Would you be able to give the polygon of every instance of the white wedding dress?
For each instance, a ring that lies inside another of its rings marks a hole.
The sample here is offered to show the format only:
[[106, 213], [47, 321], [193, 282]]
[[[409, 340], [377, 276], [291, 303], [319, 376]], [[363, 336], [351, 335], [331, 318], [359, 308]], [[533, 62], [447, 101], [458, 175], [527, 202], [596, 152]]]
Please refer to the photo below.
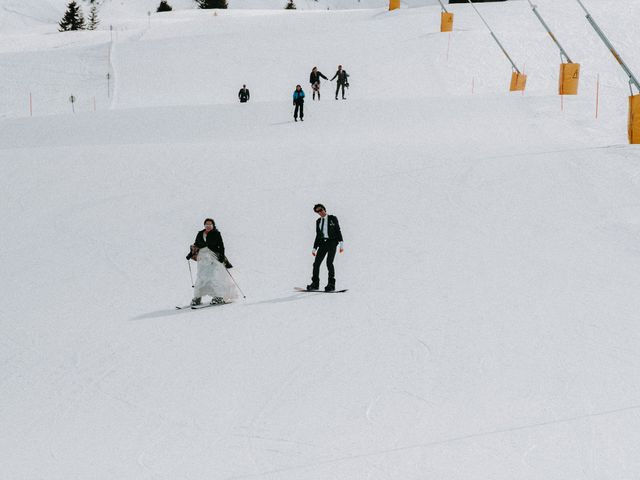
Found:
[[205, 247], [199, 250], [197, 256], [197, 277], [194, 290], [194, 298], [206, 296], [217, 297], [221, 297], [226, 301], [231, 301], [238, 298], [238, 291], [224, 265], [218, 260], [216, 255], [209, 248]]

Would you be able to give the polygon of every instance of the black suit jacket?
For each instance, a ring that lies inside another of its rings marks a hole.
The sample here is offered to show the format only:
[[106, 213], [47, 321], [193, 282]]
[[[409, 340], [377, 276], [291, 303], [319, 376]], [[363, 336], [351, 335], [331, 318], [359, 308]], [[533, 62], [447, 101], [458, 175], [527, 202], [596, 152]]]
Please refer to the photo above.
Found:
[[337, 76], [337, 83], [341, 85], [347, 83], [349, 75], [345, 70], [337, 70], [335, 74], [330, 81], [333, 81]]
[[[337, 242], [342, 242], [343, 239], [339, 223], [337, 217], [330, 215], [325, 215], [325, 222], [328, 222], [327, 230], [328, 234], [328, 239]], [[323, 239], [323, 234], [320, 228], [322, 218], [318, 218], [316, 221], [316, 235], [314, 243], [314, 249], [317, 249], [320, 245]]]
[[199, 231], [196, 237], [195, 242], [196, 247], [201, 248], [207, 247], [217, 255], [219, 259], [225, 259], [225, 250], [223, 241], [220, 233], [216, 228], [207, 234], [206, 242], [204, 236], [204, 230]]

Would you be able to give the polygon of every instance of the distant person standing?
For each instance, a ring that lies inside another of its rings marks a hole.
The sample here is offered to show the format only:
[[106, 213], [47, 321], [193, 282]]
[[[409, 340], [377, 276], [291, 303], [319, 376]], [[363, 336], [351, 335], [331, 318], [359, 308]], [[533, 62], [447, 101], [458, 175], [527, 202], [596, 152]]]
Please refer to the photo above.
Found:
[[319, 290], [319, 273], [320, 267], [325, 257], [328, 271], [328, 282], [324, 290], [330, 292], [335, 290], [335, 270], [333, 264], [337, 249], [343, 254], [343, 239], [338, 219], [333, 215], [328, 215], [323, 204], [316, 204], [313, 211], [321, 217], [316, 220], [316, 233], [312, 255], [316, 257], [313, 265], [312, 280], [311, 284], [307, 285], [307, 290]]
[[337, 83], [335, 95], [335, 99], [338, 100], [338, 94], [341, 87], [342, 89], [342, 99], [346, 99], [345, 94], [345, 87], [349, 87], [348, 80], [349, 75], [344, 69], [343, 71], [342, 65], [339, 65], [337, 70], [335, 74], [330, 81], [332, 81], [337, 78]]
[[293, 94], [293, 105], [295, 106], [294, 111], [294, 119], [297, 123], [298, 114], [299, 114], [300, 120], [303, 121], [304, 111], [303, 112], [304, 106], [304, 100], [305, 94], [302, 89], [301, 85], [298, 84]]
[[313, 93], [313, 100], [315, 100], [316, 92], [318, 97], [318, 102], [320, 99], [320, 78], [328, 79], [324, 74], [317, 70], [317, 67], [313, 67], [312, 72], [311, 70], [309, 81], [312, 87]]
[[238, 97], [241, 103], [247, 103], [250, 98], [250, 93], [248, 88], [245, 87], [247, 86], [243, 84], [243, 87], [239, 90]]

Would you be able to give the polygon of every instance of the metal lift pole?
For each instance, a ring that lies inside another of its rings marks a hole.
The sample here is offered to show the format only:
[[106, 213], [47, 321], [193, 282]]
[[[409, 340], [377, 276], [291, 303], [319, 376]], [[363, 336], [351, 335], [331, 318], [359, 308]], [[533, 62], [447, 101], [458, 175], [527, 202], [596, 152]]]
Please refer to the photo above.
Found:
[[442, 0], [438, 0], [443, 11], [443, 12], [448, 13], [448, 12], [443, 3]]
[[640, 84], [631, 71], [622, 59], [611, 43], [592, 17], [581, 1], [582, 0], [577, 0], [577, 1], [585, 12], [587, 21], [588, 21], [605, 44], [627, 75], [628, 74], [631, 93], [633, 95], [632, 85], [635, 85], [636, 89], [640, 92]]
[[544, 20], [537, 10], [537, 6], [532, 3], [531, 0], [528, 0], [532, 8], [533, 12], [546, 30], [547, 32], [558, 47], [560, 51], [561, 59], [564, 57], [568, 63], [573, 63], [566, 52], [561, 45]]
[[494, 33], [491, 28], [479, 12], [473, 3], [472, 0], [468, 0], [468, 1], [489, 30], [491, 35], [494, 39], [504, 54], [511, 63], [514, 70], [519, 74], [521, 73], [507, 52], [498, 39]]

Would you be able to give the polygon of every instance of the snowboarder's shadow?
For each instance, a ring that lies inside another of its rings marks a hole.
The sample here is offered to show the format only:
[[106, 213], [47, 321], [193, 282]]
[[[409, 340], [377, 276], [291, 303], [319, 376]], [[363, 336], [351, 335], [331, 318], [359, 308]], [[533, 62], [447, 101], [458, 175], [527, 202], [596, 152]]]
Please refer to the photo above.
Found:
[[267, 299], [255, 302], [247, 303], [246, 306], [254, 306], [268, 304], [272, 304], [293, 302], [302, 300], [306, 298], [309, 298], [313, 295], [300, 295], [305, 292], [300, 292], [284, 297]]

